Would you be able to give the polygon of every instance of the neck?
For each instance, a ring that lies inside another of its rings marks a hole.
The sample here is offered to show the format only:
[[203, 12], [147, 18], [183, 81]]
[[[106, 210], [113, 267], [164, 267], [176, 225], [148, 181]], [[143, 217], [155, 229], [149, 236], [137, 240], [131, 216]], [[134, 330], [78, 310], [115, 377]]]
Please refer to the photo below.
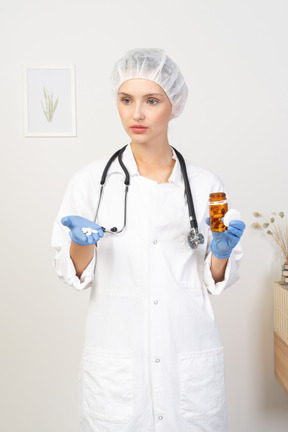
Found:
[[154, 143], [139, 143], [131, 142], [131, 148], [135, 159], [137, 164], [152, 165], [162, 165], [168, 163], [170, 164], [172, 151], [169, 145], [168, 139], [162, 142]]
[[141, 176], [149, 178], [158, 182], [159, 183], [167, 183], [174, 166], [175, 161], [172, 157], [172, 151], [167, 140], [166, 142], [159, 143], [155, 145], [131, 142], [131, 147], [139, 172]]

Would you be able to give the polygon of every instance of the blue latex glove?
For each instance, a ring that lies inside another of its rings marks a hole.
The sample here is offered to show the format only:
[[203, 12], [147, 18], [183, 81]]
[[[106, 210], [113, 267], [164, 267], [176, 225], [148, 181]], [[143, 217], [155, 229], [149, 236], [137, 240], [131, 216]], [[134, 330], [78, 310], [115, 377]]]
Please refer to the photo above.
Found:
[[[212, 232], [213, 238], [210, 247], [211, 252], [218, 258], [229, 258], [231, 254], [233, 249], [238, 243], [243, 233], [246, 226], [244, 222], [240, 220], [232, 220], [229, 224], [228, 229], [223, 232]], [[210, 225], [209, 217], [205, 220], [207, 224]]]
[[71, 239], [75, 244], [80, 245], [84, 245], [84, 246], [93, 244], [97, 243], [99, 239], [103, 237], [104, 234], [102, 229], [100, 226], [89, 220], [80, 216], [66, 216], [61, 219], [61, 223], [65, 226], [67, 226], [70, 230], [69, 234]]

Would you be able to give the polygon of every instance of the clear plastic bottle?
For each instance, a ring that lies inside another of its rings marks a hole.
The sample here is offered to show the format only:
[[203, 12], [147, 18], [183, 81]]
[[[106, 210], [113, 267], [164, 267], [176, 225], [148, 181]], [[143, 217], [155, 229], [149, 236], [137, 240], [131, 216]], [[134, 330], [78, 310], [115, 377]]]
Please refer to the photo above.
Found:
[[225, 231], [227, 228], [221, 220], [227, 212], [228, 210], [228, 205], [226, 195], [223, 191], [218, 193], [211, 193], [209, 197], [209, 204], [210, 222], [210, 226], [212, 231], [221, 232]]

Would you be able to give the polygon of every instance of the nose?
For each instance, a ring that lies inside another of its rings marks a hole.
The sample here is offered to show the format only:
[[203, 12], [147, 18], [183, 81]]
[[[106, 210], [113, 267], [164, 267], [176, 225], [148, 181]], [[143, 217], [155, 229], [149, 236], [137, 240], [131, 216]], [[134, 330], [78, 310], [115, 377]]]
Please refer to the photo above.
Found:
[[140, 120], [144, 120], [145, 116], [142, 104], [141, 103], [137, 103], [136, 102], [135, 107], [133, 114], [133, 119], [136, 121]]

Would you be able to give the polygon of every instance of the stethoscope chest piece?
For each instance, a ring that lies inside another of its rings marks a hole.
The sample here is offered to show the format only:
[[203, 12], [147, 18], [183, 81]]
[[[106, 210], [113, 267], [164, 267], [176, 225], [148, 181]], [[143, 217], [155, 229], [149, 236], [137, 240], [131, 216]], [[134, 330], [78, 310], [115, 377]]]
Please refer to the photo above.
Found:
[[188, 242], [189, 246], [193, 249], [195, 249], [197, 248], [199, 244], [203, 244], [204, 242], [204, 236], [200, 233], [199, 233], [197, 228], [191, 228], [190, 232], [188, 234]]

